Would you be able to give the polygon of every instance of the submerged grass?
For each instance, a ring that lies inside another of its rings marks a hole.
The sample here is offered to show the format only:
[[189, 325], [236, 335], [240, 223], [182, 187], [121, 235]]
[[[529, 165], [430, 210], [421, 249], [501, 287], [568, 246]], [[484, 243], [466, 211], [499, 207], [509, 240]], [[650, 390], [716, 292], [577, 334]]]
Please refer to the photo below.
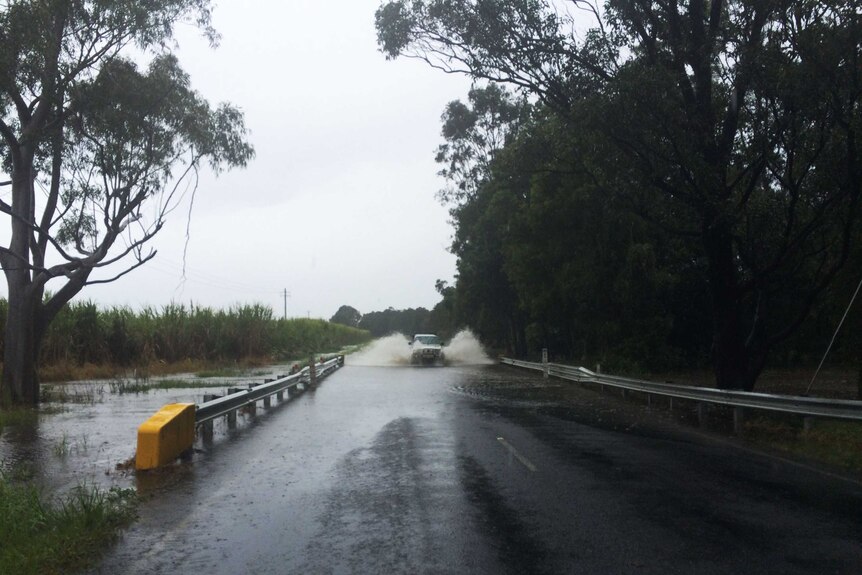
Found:
[[165, 379], [147, 382], [126, 380], [115, 380], [109, 383], [111, 393], [123, 395], [130, 393], [141, 394], [145, 394], [152, 390], [190, 389], [211, 388], [223, 388], [227, 385], [222, 381], [206, 381], [187, 379]]
[[102, 550], [119, 536], [121, 530], [135, 519], [137, 499], [134, 490], [113, 488], [107, 491], [92, 486], [80, 486], [63, 498], [51, 501], [32, 485], [18, 482], [6, 475], [0, 475], [0, 573], [51, 575], [76, 571], [93, 564]]
[[111, 394], [121, 394], [119, 395], [134, 393], [134, 394], [147, 393], [150, 391], [151, 387], [145, 380], [133, 379], [125, 379], [117, 378], [108, 383]]
[[12, 408], [10, 409], [0, 409], [0, 432], [5, 426], [14, 425], [30, 424], [38, 419], [38, 411], [31, 408]]
[[91, 405], [103, 402], [105, 393], [104, 386], [100, 385], [77, 386], [57, 385], [42, 385], [40, 391], [42, 403], [59, 403], [70, 404]]
[[202, 381], [183, 379], [167, 379], [157, 381], [152, 384], [152, 389], [159, 389], [163, 390], [174, 389], [186, 389], [209, 388], [221, 388], [226, 387], [225, 382]]

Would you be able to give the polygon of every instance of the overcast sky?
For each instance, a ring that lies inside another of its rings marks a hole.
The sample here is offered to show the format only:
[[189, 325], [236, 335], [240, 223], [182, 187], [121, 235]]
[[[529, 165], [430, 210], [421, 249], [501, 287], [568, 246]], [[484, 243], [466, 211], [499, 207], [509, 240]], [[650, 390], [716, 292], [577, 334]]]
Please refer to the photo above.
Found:
[[187, 205], [175, 213], [155, 241], [157, 259], [112, 284], [86, 287], [76, 299], [91, 299], [102, 305], [161, 306], [172, 301], [219, 307], [255, 302], [271, 306], [279, 317], [283, 311], [283, 289], [290, 291], [287, 315], [329, 318], [344, 303], [364, 313], [388, 308], [431, 307], [440, 299], [433, 287], [436, 279], [452, 281], [456, 258], [447, 251], [452, 233], [446, 209], [438, 204], [434, 194], [443, 184], [432, 157], [440, 142], [440, 116], [447, 102], [466, 97], [470, 80], [438, 72], [415, 60], [386, 61], [375, 45], [374, 14], [380, 0], [223, 2], [214, 10], [214, 25], [223, 38], [215, 51], [194, 30], [179, 30], [179, 57], [195, 88], [213, 104], [226, 100], [243, 109], [257, 155], [247, 168], [215, 176], [203, 173], [191, 218], [185, 282], [181, 276]]

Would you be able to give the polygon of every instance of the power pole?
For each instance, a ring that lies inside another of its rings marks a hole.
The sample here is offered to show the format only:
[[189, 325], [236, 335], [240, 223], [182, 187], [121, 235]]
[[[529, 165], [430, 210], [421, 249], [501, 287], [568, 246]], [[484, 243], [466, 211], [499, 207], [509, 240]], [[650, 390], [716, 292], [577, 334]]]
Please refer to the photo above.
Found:
[[285, 288], [283, 292], [284, 300], [284, 314], [283, 316], [286, 321], [287, 318], [287, 302], [288, 296], [289, 298], [291, 294]]

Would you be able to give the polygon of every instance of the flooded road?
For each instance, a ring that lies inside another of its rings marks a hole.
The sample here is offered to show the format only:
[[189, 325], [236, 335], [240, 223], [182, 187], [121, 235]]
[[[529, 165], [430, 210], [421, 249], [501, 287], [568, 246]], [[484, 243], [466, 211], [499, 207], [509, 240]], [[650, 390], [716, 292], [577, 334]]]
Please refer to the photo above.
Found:
[[[117, 469], [117, 465], [134, 458], [138, 426], [167, 403], [202, 402], [206, 393], [224, 394], [231, 385], [243, 387], [250, 382], [260, 383], [266, 378], [289, 372], [291, 365], [275, 365], [232, 376], [199, 378], [191, 374], [141, 380], [130, 378], [42, 385], [43, 403], [29, 417], [3, 428], [0, 434], [0, 471], [30, 477], [49, 493], [62, 493], [81, 484], [109, 487], [135, 487], [135, 478], [129, 472]], [[168, 380], [179, 388], [160, 389], [158, 385]], [[187, 380], [186, 385], [207, 385], [199, 388], [183, 388], [181, 380]]]
[[312, 390], [255, 417], [235, 430], [220, 430], [211, 446], [200, 445], [192, 461], [138, 484], [144, 496], [140, 518], [93, 573], [415, 573], [854, 573], [862, 563], [862, 487], [694, 434], [595, 392], [496, 365], [429, 368], [352, 366], [348, 364]]

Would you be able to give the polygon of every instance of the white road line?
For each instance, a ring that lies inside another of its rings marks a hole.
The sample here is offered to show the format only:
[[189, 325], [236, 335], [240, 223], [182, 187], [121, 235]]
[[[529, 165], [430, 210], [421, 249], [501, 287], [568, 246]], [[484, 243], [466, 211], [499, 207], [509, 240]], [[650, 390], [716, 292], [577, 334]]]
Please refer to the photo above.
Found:
[[536, 472], [537, 470], [536, 466], [525, 457], [522, 455], [510, 444], [502, 437], [497, 437], [497, 440], [521, 463], [531, 472]]

